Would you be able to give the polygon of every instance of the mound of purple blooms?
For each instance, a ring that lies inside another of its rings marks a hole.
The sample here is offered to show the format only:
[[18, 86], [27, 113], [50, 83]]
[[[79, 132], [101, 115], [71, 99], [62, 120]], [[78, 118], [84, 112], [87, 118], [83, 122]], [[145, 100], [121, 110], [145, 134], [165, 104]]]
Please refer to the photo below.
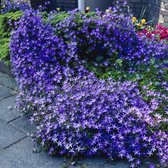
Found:
[[[138, 37], [131, 24], [130, 17], [124, 14], [112, 13], [104, 13], [98, 12], [92, 17], [86, 17], [83, 13], [78, 15], [82, 21], [79, 23], [75, 22], [77, 11], [70, 12], [70, 16], [56, 25], [51, 26], [49, 23], [44, 23], [40, 12], [27, 11], [19, 22], [17, 30], [13, 32], [10, 46], [12, 67], [18, 83], [20, 92], [17, 101], [18, 107], [24, 112], [32, 113], [32, 121], [37, 124], [37, 137], [43, 146], [48, 149], [49, 154], [66, 154], [74, 156], [79, 155], [105, 155], [112, 159], [119, 158], [126, 158], [130, 162], [132, 167], [134, 167], [141, 164], [141, 158], [155, 155], [159, 156], [162, 165], [166, 166], [168, 159], [168, 135], [166, 131], [160, 129], [160, 124], [168, 121], [162, 115], [154, 114], [160, 107], [163, 101], [168, 101], [166, 95], [146, 90], [146, 97], [150, 97], [150, 101], [145, 101], [136, 83], [128, 82], [115, 82], [111, 79], [105, 80], [98, 79], [94, 74], [86, 69], [84, 65], [89, 61], [96, 59], [95, 56], [103, 56], [103, 64], [109, 66], [113, 66], [111, 59], [116, 59], [121, 58], [130, 63], [128, 68], [132, 69], [134, 65], [143, 62], [147, 63], [152, 57], [160, 58], [165, 57], [165, 45], [157, 43], [151, 43], [143, 39]], [[77, 25], [82, 23], [82, 26]]]
[[[127, 10], [127, 6], [123, 6], [119, 8], [109, 8], [108, 12], [105, 13], [97, 11], [96, 14], [91, 17], [76, 11], [69, 12], [70, 16], [66, 18], [61, 22], [55, 25], [51, 25], [55, 28], [55, 34], [59, 37], [64, 39], [64, 41], [71, 41], [77, 43], [77, 53], [82, 60], [90, 61], [94, 62], [96, 67], [96, 58], [100, 58], [103, 65], [107, 67], [112, 65], [116, 59], [123, 59], [125, 65], [129, 65], [125, 68], [131, 69], [140, 63], [149, 64], [151, 58], [163, 59], [168, 58], [168, 52], [166, 48], [167, 46], [157, 42], [153, 41], [149, 41], [148, 39], [140, 38], [137, 34], [132, 23], [131, 16]], [[48, 18], [52, 20], [52, 15]], [[124, 13], [121, 11], [124, 10]]]
[[30, 7], [29, 3], [23, 0], [14, 1], [14, 2], [11, 0], [4, 0], [6, 1], [2, 0], [0, 3], [0, 6], [2, 6], [2, 8], [0, 12], [3, 13], [4, 13], [17, 10], [25, 11], [26, 9], [30, 9]]

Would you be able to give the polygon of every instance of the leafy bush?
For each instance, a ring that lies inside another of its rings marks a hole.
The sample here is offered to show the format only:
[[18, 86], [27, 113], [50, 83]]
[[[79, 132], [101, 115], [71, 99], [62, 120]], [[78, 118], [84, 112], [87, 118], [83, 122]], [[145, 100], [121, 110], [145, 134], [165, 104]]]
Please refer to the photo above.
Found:
[[[133, 24], [125, 6], [124, 7], [125, 14], [117, 11], [122, 9], [120, 8], [109, 9], [107, 13], [98, 12], [90, 14], [86, 14], [75, 11], [64, 13], [56, 13], [49, 15], [48, 19], [36, 11], [27, 11], [18, 23], [18, 28], [12, 35], [10, 47], [11, 51], [11, 56], [12, 68], [18, 82], [20, 91], [17, 103], [18, 107], [24, 112], [32, 112], [32, 121], [37, 123], [37, 137], [43, 146], [48, 149], [50, 155], [56, 153], [74, 155], [105, 155], [111, 158], [125, 158], [130, 161], [132, 167], [139, 165], [141, 157], [148, 157], [156, 154], [160, 159], [163, 167], [167, 165], [168, 156], [167, 111], [167, 93], [165, 92], [167, 85], [166, 72], [158, 72], [158, 67], [163, 67], [161, 70], [165, 69], [167, 57], [167, 45], [139, 37], [133, 28]], [[153, 83], [156, 76], [161, 73], [162, 75], [160, 81], [161, 90], [153, 88]], [[137, 75], [143, 75], [142, 79], [147, 81], [147, 86], [143, 83], [139, 82]], [[135, 74], [135, 81], [132, 76], [128, 79], [133, 81], [126, 81], [129, 73]], [[116, 77], [113, 75], [118, 71]], [[148, 75], [150, 79], [148, 82]], [[154, 79], [151, 78], [155, 75]]]
[[0, 60], [2, 60], [6, 62], [8, 65], [10, 60], [9, 55], [9, 44], [11, 31], [13, 30], [15, 26], [15, 22], [17, 22], [19, 20], [23, 13], [21, 11], [17, 11], [15, 12], [9, 12], [4, 14], [0, 14], [0, 52], [1, 50], [0, 55]]

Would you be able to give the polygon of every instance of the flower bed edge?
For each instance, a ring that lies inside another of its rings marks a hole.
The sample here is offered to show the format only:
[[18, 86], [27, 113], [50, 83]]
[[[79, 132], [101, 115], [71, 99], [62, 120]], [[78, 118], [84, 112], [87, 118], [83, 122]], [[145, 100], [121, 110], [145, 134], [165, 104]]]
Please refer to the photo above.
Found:
[[12, 74], [10, 65], [6, 65], [4, 61], [0, 60], [0, 72], [3, 73], [4, 73], [12, 77], [13, 77], [13, 74]]

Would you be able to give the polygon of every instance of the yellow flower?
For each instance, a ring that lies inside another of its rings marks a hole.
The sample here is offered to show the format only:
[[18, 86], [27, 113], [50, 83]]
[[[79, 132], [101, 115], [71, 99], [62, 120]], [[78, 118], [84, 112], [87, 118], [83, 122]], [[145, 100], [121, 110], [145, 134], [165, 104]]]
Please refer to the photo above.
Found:
[[85, 12], [85, 13], [89, 13], [90, 11], [90, 7], [86, 7]]
[[57, 7], [57, 11], [60, 11], [62, 9], [58, 8]]
[[135, 23], [137, 19], [136, 17], [132, 17], [132, 22]]
[[136, 25], [139, 27], [143, 26], [139, 23]]
[[143, 24], [147, 23], [146, 22], [146, 19], [142, 19], [141, 22]]
[[106, 9], [106, 13], [112, 13], [112, 10], [110, 9]]
[[89, 11], [90, 11], [90, 7], [86, 7], [86, 10]]

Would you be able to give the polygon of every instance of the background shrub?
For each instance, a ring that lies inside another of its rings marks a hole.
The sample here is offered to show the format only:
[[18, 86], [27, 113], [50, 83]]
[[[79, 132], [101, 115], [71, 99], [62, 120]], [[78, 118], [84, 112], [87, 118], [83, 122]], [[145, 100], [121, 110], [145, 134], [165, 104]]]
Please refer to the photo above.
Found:
[[0, 55], [0, 60], [1, 60], [5, 61], [8, 65], [10, 61], [9, 50], [9, 44], [11, 32], [14, 28], [15, 26], [15, 22], [16, 22], [20, 19], [23, 14], [21, 11], [17, 11], [15, 12], [9, 12], [4, 14], [0, 14], [0, 52], [1, 50]]

